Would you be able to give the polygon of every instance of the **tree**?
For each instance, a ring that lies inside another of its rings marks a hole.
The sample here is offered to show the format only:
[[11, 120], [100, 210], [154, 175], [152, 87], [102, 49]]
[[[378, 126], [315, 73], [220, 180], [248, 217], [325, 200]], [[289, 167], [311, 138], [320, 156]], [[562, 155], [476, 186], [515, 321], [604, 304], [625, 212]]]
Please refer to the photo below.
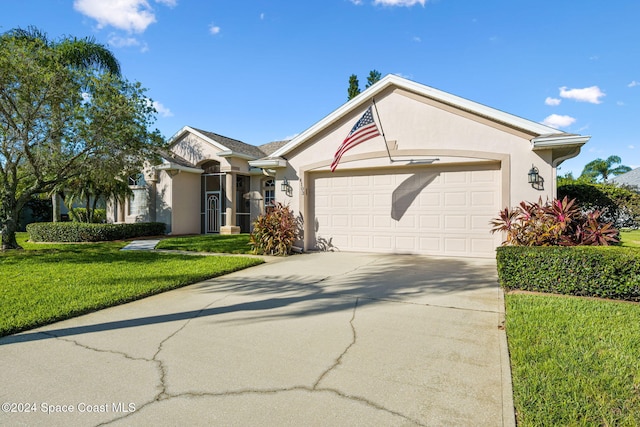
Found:
[[367, 83], [366, 88], [368, 88], [380, 80], [382, 76], [380, 72], [374, 69], [370, 71], [369, 75], [367, 78]]
[[610, 175], [617, 175], [628, 172], [632, 169], [628, 166], [622, 165], [615, 167], [613, 165], [622, 163], [620, 156], [612, 155], [605, 160], [598, 158], [586, 164], [582, 172], [581, 177], [584, 178], [590, 182], [597, 182], [601, 176], [603, 182], [607, 182]]
[[[104, 46], [95, 42], [94, 38], [87, 38], [81, 39], [65, 37], [59, 41], [50, 41], [45, 33], [34, 27], [28, 27], [27, 29], [17, 28], [10, 31], [6, 34], [17, 39], [29, 40], [36, 43], [40, 43], [49, 48], [59, 52], [62, 63], [70, 67], [88, 70], [94, 68], [120, 76], [121, 71], [120, 65], [114, 54]], [[60, 207], [58, 201], [60, 196], [64, 194], [62, 189], [54, 189], [51, 196], [53, 209], [53, 222], [60, 221]]]
[[0, 228], [2, 235], [2, 250], [20, 249], [14, 237], [20, 212], [32, 195], [48, 193], [60, 188], [72, 180], [98, 171], [102, 174], [115, 176], [128, 168], [141, 167], [143, 161], [162, 143], [158, 130], [151, 133], [148, 129], [154, 119], [155, 110], [139, 83], [131, 83], [114, 74], [101, 72], [95, 67], [71, 67], [62, 49], [52, 49], [49, 44], [37, 38], [17, 37], [9, 33], [0, 35]]
[[[359, 86], [359, 82], [358, 78], [356, 74], [352, 74], [349, 78], [348, 97], [348, 101], [355, 97], [361, 93]], [[369, 75], [367, 78], [367, 84], [365, 88], [366, 89], [373, 85], [381, 79], [381, 73], [375, 69], [370, 71]]]
[[357, 76], [358, 75], [352, 74], [349, 78], [348, 96], [348, 100], [350, 100], [360, 94], [359, 82]]

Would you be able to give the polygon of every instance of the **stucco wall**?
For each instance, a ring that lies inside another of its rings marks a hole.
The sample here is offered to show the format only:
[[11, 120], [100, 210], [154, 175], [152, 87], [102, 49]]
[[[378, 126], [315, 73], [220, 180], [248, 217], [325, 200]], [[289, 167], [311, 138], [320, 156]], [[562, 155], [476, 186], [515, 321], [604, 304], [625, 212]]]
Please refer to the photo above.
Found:
[[[396, 141], [397, 149], [391, 152], [393, 157], [411, 159], [440, 158], [434, 165], [475, 162], [489, 160], [501, 162], [503, 171], [503, 188], [502, 202], [504, 206], [513, 206], [524, 200], [535, 201], [553, 197], [555, 189], [550, 152], [532, 152], [530, 139], [534, 136], [518, 130], [402, 90], [388, 91], [375, 98], [381, 122], [387, 141]], [[277, 200], [288, 202], [297, 210], [301, 209], [300, 185], [304, 183], [304, 176], [297, 171], [313, 171], [328, 170], [336, 150], [368, 105], [365, 105], [325, 129], [313, 138], [287, 155], [289, 166], [286, 170], [280, 170], [278, 176], [279, 181], [285, 174], [293, 190], [293, 197], [286, 197], [276, 185]], [[376, 137], [348, 151], [342, 158], [339, 169], [354, 168], [378, 168], [401, 167], [402, 163], [390, 163], [382, 137]], [[532, 165], [536, 166], [545, 182], [544, 190], [536, 190], [527, 183], [527, 174]]]
[[200, 175], [192, 173], [182, 172], [172, 177], [173, 185], [171, 209], [172, 219], [172, 235], [191, 234], [200, 234], [201, 230], [200, 214], [201, 210], [200, 196], [201, 192]]

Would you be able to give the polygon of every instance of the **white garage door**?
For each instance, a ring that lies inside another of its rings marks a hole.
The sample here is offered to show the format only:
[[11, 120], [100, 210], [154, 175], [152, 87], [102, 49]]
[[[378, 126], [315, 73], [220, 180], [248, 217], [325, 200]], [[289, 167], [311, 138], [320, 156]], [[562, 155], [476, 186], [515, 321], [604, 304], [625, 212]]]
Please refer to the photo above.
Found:
[[332, 248], [333, 250], [422, 254], [456, 256], [493, 257], [495, 248], [500, 242], [500, 236], [490, 234], [489, 221], [498, 215], [500, 208], [500, 174], [499, 163], [466, 169], [424, 168], [384, 174], [376, 174], [370, 170], [355, 174], [319, 174], [314, 177], [314, 213], [316, 220], [316, 244], [318, 249]]

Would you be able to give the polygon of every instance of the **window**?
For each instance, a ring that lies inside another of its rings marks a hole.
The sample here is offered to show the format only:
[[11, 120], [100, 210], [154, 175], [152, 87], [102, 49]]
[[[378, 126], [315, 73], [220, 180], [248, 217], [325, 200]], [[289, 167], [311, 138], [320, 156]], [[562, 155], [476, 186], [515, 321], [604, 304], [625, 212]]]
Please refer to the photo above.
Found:
[[129, 176], [128, 179], [128, 185], [131, 186], [145, 186], [146, 182], [145, 183], [144, 175], [141, 173], [138, 174]]
[[275, 182], [272, 178], [264, 182], [263, 194], [265, 209], [275, 206]]
[[128, 209], [128, 216], [142, 216], [146, 215], [147, 211], [148, 203], [148, 194], [146, 188], [136, 188], [132, 189], [133, 193], [129, 198]]
[[201, 167], [204, 171], [204, 174], [216, 174], [220, 173], [220, 164], [219, 162], [214, 160], [210, 160], [202, 164]]

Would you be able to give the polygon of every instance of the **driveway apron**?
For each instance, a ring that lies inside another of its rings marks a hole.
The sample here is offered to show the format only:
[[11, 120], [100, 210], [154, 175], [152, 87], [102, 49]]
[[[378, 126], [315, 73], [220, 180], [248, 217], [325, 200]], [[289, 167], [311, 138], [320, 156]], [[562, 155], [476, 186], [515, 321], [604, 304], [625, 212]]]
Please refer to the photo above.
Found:
[[293, 256], [169, 292], [0, 339], [1, 425], [278, 425], [372, 425], [514, 426], [509, 365], [503, 324], [504, 309], [493, 260], [485, 260], [351, 253], [313, 253]]

